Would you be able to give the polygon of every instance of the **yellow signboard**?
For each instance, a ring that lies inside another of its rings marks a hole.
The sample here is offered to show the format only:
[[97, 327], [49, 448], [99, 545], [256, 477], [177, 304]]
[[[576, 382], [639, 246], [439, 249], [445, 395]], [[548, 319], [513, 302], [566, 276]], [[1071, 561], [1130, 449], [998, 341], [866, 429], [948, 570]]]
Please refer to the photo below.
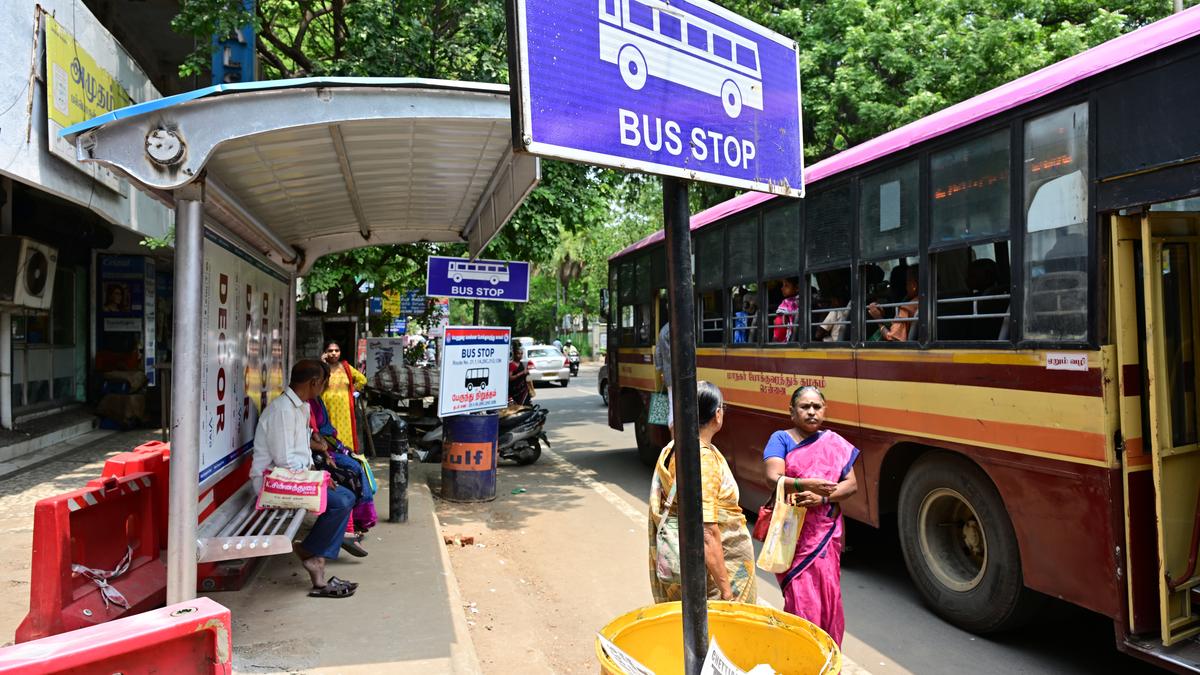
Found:
[[399, 291], [392, 291], [384, 291], [382, 301], [383, 311], [392, 317], [401, 317], [401, 296]]
[[[58, 137], [58, 133], [66, 127], [130, 105], [134, 102], [129, 94], [113, 75], [98, 65], [93, 56], [82, 47], [69, 32], [50, 15], [45, 15], [47, 104], [51, 151], [69, 161], [89, 174], [94, 170], [90, 167], [76, 163], [74, 149]], [[115, 190], [118, 186], [116, 176], [106, 171], [101, 171], [95, 176]]]

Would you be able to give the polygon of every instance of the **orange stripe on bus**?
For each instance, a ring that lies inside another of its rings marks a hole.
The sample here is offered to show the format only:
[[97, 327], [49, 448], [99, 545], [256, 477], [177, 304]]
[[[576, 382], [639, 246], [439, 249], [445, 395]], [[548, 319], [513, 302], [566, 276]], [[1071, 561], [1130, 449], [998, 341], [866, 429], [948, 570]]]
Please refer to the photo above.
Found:
[[859, 405], [861, 424], [869, 426], [880, 426], [909, 431], [915, 434], [930, 433], [984, 443], [1006, 445], [1046, 453], [1105, 462], [1105, 436], [1101, 434], [1066, 430], [1007, 422], [972, 419], [923, 412]]

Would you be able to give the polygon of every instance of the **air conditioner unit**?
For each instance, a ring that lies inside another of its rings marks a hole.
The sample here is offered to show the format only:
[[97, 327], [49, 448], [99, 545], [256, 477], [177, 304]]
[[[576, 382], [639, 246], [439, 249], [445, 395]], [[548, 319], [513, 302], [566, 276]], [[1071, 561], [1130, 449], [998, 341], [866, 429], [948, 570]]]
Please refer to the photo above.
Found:
[[57, 258], [57, 250], [26, 237], [2, 235], [0, 239], [0, 305], [44, 309], [49, 308], [51, 303]]

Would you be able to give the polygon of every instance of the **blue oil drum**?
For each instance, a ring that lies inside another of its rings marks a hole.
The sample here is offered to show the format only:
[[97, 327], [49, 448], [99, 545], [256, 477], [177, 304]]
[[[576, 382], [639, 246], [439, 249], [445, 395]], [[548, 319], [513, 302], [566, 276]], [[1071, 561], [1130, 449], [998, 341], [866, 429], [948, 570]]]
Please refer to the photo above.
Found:
[[497, 462], [497, 446], [499, 418], [495, 413], [455, 415], [444, 419], [443, 451], [441, 490], [443, 499], [458, 502], [478, 502], [491, 501], [496, 498]]

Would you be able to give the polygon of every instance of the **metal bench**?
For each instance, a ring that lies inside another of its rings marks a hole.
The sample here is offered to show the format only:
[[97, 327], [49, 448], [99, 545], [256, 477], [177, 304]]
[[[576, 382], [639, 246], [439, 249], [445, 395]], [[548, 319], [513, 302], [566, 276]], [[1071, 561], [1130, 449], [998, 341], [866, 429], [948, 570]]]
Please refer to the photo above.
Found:
[[279, 509], [255, 510], [256, 496], [251, 482], [247, 481], [240, 489], [231, 496], [199, 526], [197, 535], [197, 562], [205, 563], [291, 553], [293, 540], [303, 521], [306, 511], [302, 509]]

